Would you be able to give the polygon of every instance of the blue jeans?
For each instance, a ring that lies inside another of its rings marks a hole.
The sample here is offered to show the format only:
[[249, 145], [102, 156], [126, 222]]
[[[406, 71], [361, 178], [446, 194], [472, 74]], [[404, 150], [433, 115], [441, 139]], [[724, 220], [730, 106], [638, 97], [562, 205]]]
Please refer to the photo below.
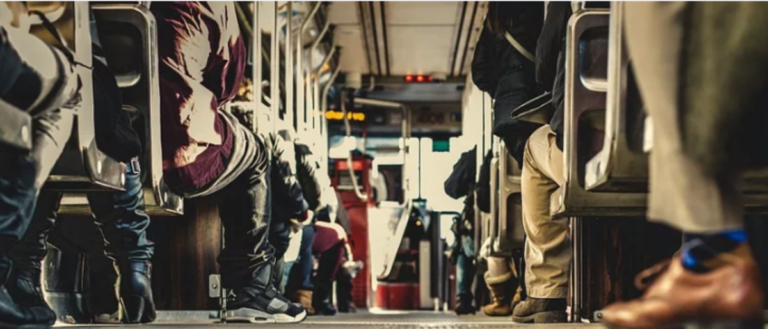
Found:
[[475, 274], [475, 265], [473, 264], [474, 254], [474, 243], [472, 237], [465, 237], [460, 237], [461, 241], [461, 246], [459, 254], [457, 258], [457, 296], [462, 297], [462, 296], [471, 297], [472, 295], [472, 286]]
[[280, 287], [278, 287], [281, 293], [285, 293], [286, 286], [288, 282], [290, 275], [292, 269], [296, 261], [289, 261], [291, 262], [286, 262], [284, 263], [282, 279], [280, 282]]
[[73, 121], [73, 111], [55, 109], [35, 117], [33, 123], [33, 149], [27, 153], [20, 153], [3, 149], [0, 153], [0, 195], [0, 283], [4, 283], [10, 273], [12, 262], [7, 252], [13, 244], [22, 239], [31, 222], [40, 190], [47, 179], [71, 134]]
[[[83, 231], [70, 233], [79, 237], [77, 244], [85, 248], [91, 255], [105, 251], [107, 256], [113, 260], [123, 262], [130, 262], [150, 261], [154, 252], [154, 245], [147, 237], [146, 231], [150, 223], [150, 217], [144, 212], [144, 199], [141, 175], [138, 163], [127, 163], [125, 178], [125, 191], [88, 193], [89, 203], [97, 224], [79, 227]], [[43, 191], [40, 195], [39, 202], [28, 230], [23, 237], [10, 251], [10, 255], [16, 267], [30, 267], [39, 269], [47, 251], [47, 239], [57, 217], [57, 211], [62, 195], [57, 192]]]
[[312, 245], [314, 240], [315, 232], [314, 225], [308, 225], [303, 227], [303, 233], [300, 248], [299, 257], [294, 265], [297, 266], [298, 276], [300, 280], [300, 285], [297, 289], [304, 290], [313, 290], [314, 288], [312, 281], [313, 264]]

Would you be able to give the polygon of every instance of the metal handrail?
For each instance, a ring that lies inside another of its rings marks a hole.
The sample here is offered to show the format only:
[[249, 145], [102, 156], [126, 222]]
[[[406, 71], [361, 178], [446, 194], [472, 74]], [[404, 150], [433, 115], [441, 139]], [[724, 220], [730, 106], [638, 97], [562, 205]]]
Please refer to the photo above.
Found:
[[297, 53], [296, 60], [298, 71], [302, 77], [301, 80], [302, 85], [297, 94], [297, 102], [298, 106], [296, 111], [297, 115], [297, 120], [296, 129], [300, 137], [303, 133], [303, 129], [306, 122], [306, 90], [308, 81], [304, 79], [303, 58], [303, 45], [302, 38], [305, 31], [308, 27], [308, 24], [318, 11], [322, 3], [321, 2], [317, 2], [310, 13], [304, 20], [300, 26], [297, 37]]

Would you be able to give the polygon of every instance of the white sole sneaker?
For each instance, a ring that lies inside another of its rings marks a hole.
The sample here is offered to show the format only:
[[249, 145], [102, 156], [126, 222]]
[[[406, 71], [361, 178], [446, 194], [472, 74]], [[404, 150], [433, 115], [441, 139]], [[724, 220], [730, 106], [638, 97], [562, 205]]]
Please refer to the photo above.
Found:
[[238, 322], [261, 323], [285, 323], [287, 324], [303, 322], [307, 316], [306, 310], [294, 317], [284, 314], [269, 314], [265, 312], [248, 308], [243, 308], [239, 309], [233, 310], [227, 312], [227, 322]]

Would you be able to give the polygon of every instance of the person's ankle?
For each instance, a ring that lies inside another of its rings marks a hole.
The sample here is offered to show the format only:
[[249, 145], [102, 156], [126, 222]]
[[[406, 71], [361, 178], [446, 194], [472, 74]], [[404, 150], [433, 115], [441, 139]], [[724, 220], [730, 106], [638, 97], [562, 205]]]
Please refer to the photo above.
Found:
[[742, 229], [725, 231], [705, 234], [696, 234], [688, 233], [684, 234], [684, 238], [685, 242], [682, 248], [681, 257], [683, 268], [694, 273], [706, 273], [723, 266], [729, 264], [728, 259], [733, 259], [733, 257], [748, 259], [752, 258], [751, 252], [747, 242], [746, 232]]

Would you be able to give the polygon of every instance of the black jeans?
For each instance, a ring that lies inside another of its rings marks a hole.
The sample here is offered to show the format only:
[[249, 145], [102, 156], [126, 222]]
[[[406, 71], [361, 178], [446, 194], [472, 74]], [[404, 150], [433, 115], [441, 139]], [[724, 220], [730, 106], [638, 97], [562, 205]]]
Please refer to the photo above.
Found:
[[230, 289], [240, 288], [256, 280], [265, 265], [274, 265], [274, 249], [268, 241], [271, 212], [270, 167], [271, 159], [269, 139], [264, 136], [254, 134], [239, 123], [235, 117], [228, 113], [219, 112], [232, 129], [233, 137], [233, 147], [224, 172], [212, 183], [198, 191], [174, 191], [189, 198], [214, 194], [218, 200], [219, 214], [224, 227], [225, 246], [218, 258], [223, 286]]
[[[138, 165], [128, 163], [125, 178], [125, 191], [111, 192], [96, 192], [88, 193], [88, 200], [96, 222], [95, 226], [80, 226], [83, 231], [76, 235], [84, 240], [75, 243], [80, 246], [87, 246], [87, 254], [95, 261], [103, 262], [99, 254], [103, 251], [113, 260], [124, 262], [150, 261], [154, 252], [154, 245], [147, 237], [146, 231], [150, 223], [150, 217], [144, 212], [144, 194]], [[11, 248], [10, 255], [16, 268], [29, 268], [40, 269], [41, 263], [47, 252], [47, 239], [54, 226], [62, 194], [57, 192], [43, 191], [39, 196], [37, 205], [29, 227], [21, 240]]]

